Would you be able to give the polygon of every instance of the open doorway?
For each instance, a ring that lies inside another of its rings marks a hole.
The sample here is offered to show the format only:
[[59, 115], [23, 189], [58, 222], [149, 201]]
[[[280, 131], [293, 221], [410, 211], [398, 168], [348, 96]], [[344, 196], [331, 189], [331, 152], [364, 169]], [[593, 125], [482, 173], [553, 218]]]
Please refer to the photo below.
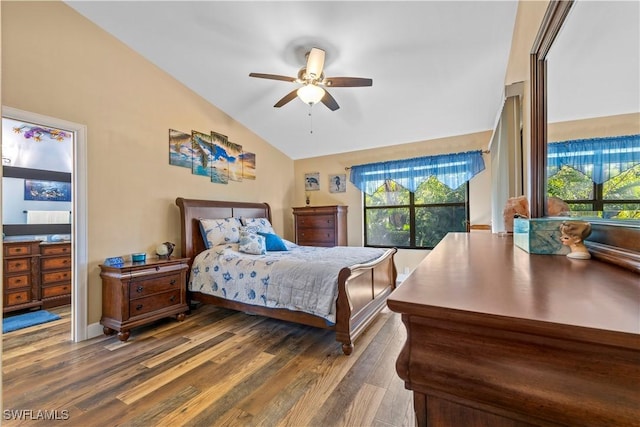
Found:
[[[13, 280], [21, 291], [11, 295], [15, 300], [9, 301], [16, 306], [51, 307], [67, 302], [71, 307], [71, 328], [70, 335], [73, 342], [87, 339], [87, 207], [86, 184], [86, 126], [75, 123], [3, 106], [2, 113], [3, 134], [3, 212], [3, 246], [8, 246], [19, 240], [30, 242], [29, 252], [38, 254], [37, 262], [32, 259], [25, 261], [34, 265], [37, 272], [30, 276], [35, 286], [23, 289], [19, 288], [23, 283], [18, 277]], [[5, 126], [17, 135], [35, 144], [46, 143], [49, 138], [58, 152], [39, 164], [34, 157], [38, 150], [25, 150], [26, 145], [15, 147], [20, 142], [6, 137]], [[67, 261], [71, 263], [69, 285], [71, 289], [70, 295], [65, 294], [66, 270], [64, 265]], [[7, 202], [4, 197], [15, 197], [14, 203]], [[6, 291], [3, 311], [7, 311], [7, 295]], [[52, 158], [64, 164], [51, 165]], [[65, 139], [69, 148], [67, 155], [64, 151]], [[23, 250], [18, 243], [16, 251]]]

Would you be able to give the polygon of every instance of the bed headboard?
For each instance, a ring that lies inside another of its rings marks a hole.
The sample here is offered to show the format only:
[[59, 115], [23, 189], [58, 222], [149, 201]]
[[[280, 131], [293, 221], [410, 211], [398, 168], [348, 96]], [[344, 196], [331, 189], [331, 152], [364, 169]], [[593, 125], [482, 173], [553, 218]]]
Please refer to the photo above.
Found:
[[176, 198], [176, 205], [180, 208], [181, 224], [181, 252], [183, 257], [190, 257], [190, 264], [195, 256], [206, 249], [200, 232], [199, 219], [204, 218], [210, 219], [219, 218], [237, 217], [254, 218], [268, 218], [271, 222], [271, 213], [269, 205], [264, 203], [218, 201], [187, 199], [180, 197]]

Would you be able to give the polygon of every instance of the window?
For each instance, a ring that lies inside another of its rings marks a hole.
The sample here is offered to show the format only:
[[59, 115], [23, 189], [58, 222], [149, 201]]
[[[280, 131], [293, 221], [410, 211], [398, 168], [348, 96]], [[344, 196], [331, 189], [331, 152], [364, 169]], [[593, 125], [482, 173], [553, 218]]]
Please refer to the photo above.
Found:
[[640, 219], [640, 165], [635, 166], [618, 175], [617, 175], [602, 183], [596, 183], [587, 176], [569, 166], [564, 165], [556, 174], [548, 178], [548, 195], [558, 197], [564, 200], [576, 216], [595, 216], [607, 219]]
[[411, 192], [394, 181], [387, 180], [371, 195], [365, 194], [364, 202], [365, 246], [374, 246], [427, 249], [431, 249], [449, 232], [467, 230], [468, 216], [468, 184], [466, 183], [453, 190], [438, 180], [435, 176], [431, 176], [419, 185], [415, 192]]
[[621, 136], [559, 142], [548, 144], [548, 169], [547, 190], [548, 196], [554, 196], [564, 200], [569, 206], [575, 216], [593, 216], [608, 219], [640, 219], [640, 135]]

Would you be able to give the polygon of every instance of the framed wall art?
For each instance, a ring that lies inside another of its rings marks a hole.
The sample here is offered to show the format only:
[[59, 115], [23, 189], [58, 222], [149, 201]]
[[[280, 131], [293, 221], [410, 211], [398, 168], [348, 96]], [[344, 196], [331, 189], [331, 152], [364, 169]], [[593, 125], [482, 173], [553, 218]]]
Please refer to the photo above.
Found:
[[329, 193], [339, 193], [346, 192], [346, 174], [336, 174], [334, 175], [329, 175]]
[[318, 191], [320, 188], [320, 181], [319, 174], [318, 172], [314, 172], [312, 173], [306, 173], [305, 176], [305, 191]]
[[24, 186], [24, 200], [37, 201], [58, 201], [67, 202], [71, 201], [71, 182], [48, 181], [28, 179], [25, 179]]

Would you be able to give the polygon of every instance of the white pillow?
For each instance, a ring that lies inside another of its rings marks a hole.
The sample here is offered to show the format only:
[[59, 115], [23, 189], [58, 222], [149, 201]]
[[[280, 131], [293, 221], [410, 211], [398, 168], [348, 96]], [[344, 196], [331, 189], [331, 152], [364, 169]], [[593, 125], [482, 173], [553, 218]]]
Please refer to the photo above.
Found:
[[[275, 234], [275, 232], [271, 224], [267, 218], [242, 218], [242, 222], [244, 226], [249, 227], [257, 227], [257, 231], [266, 233]], [[246, 230], [249, 231], [251, 230]]]
[[239, 242], [239, 233], [240, 221], [236, 218], [223, 218], [221, 219], [200, 219], [200, 229], [207, 248], [211, 248], [221, 244], [235, 243]]
[[258, 255], [262, 255], [266, 254], [266, 239], [262, 236], [254, 233], [244, 232], [240, 233], [239, 247], [238, 251], [250, 254]]

